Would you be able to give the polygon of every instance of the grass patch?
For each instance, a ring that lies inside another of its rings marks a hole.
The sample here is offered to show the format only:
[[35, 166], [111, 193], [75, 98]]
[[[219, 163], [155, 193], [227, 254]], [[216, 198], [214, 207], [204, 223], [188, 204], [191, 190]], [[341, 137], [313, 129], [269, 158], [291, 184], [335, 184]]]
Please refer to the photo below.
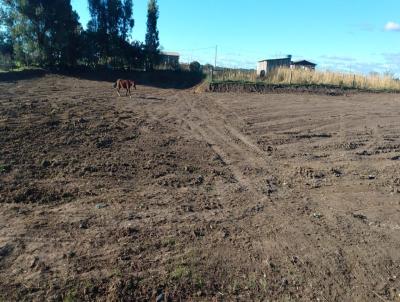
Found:
[[122, 278], [123, 276], [123, 271], [122, 273], [121, 269], [117, 268], [114, 268], [112, 272], [112, 276]]
[[64, 302], [73, 302], [77, 301], [77, 294], [76, 290], [71, 290], [64, 296], [63, 301]]
[[291, 86], [325, 88], [355, 89], [364, 91], [387, 92], [400, 92], [400, 80], [394, 78], [388, 75], [380, 75], [376, 74], [370, 75], [365, 75], [344, 73], [315, 71], [295, 69], [285, 68], [279, 68], [269, 73], [267, 76], [262, 78], [258, 77], [255, 71], [229, 70], [216, 72], [213, 79], [212, 83], [220, 84], [233, 83], [247, 85], [245, 84], [258, 85], [283, 85], [280, 87]]
[[181, 264], [182, 265], [177, 266], [171, 273], [170, 275], [171, 279], [179, 281], [183, 279], [189, 278], [191, 276], [191, 272], [189, 268], [185, 265]]
[[0, 173], [7, 173], [11, 171], [11, 165], [5, 164], [0, 164]]
[[176, 242], [176, 239], [171, 237], [172, 238], [166, 238], [162, 239], [161, 244], [161, 246], [166, 247], [171, 247], [175, 246]]

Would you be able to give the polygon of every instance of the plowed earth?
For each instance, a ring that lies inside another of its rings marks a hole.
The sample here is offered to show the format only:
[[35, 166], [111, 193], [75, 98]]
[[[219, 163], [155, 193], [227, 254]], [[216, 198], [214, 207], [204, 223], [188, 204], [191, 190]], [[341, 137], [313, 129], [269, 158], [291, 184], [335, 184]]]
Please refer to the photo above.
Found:
[[0, 82], [0, 301], [149, 301], [230, 301], [399, 301], [400, 285], [400, 96], [387, 94], [360, 94], [337, 96], [298, 94], [195, 93], [191, 90], [162, 89], [139, 85], [132, 98], [117, 96], [110, 82], [92, 81], [56, 75], [47, 76], [11, 82]]

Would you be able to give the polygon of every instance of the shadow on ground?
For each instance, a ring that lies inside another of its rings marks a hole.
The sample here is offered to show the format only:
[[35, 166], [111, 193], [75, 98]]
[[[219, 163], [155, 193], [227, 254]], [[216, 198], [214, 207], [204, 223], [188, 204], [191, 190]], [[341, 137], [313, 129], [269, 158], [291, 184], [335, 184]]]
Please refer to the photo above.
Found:
[[74, 70], [70, 71], [33, 70], [26, 70], [24, 71], [15, 71], [0, 73], [0, 82], [12, 82], [21, 80], [25, 80], [42, 77], [48, 74], [56, 74], [74, 77], [81, 79], [97, 81], [115, 82], [117, 78], [130, 79], [136, 81], [140, 85], [150, 86], [158, 88], [169, 89], [185, 89], [193, 87], [199, 84], [204, 79], [204, 75], [200, 73], [195, 73], [187, 71], [155, 71], [151, 72], [137, 71], [110, 71], [106, 70], [96, 71], [78, 71]]

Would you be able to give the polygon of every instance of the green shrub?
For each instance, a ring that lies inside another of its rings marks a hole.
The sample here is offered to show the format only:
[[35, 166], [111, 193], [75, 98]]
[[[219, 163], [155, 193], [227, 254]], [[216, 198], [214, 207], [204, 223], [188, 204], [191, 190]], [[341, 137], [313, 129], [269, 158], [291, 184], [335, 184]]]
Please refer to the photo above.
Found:
[[201, 66], [199, 62], [195, 61], [191, 62], [189, 66], [189, 70], [192, 72], [199, 73], [201, 70]]

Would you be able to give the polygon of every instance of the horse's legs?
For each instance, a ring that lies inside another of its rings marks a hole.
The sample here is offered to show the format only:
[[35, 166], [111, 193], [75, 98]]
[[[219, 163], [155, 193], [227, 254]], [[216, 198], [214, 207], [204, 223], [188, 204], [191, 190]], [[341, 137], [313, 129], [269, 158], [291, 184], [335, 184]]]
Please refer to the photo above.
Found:
[[118, 88], [117, 91], [118, 96], [121, 96], [119, 91], [121, 90]]

